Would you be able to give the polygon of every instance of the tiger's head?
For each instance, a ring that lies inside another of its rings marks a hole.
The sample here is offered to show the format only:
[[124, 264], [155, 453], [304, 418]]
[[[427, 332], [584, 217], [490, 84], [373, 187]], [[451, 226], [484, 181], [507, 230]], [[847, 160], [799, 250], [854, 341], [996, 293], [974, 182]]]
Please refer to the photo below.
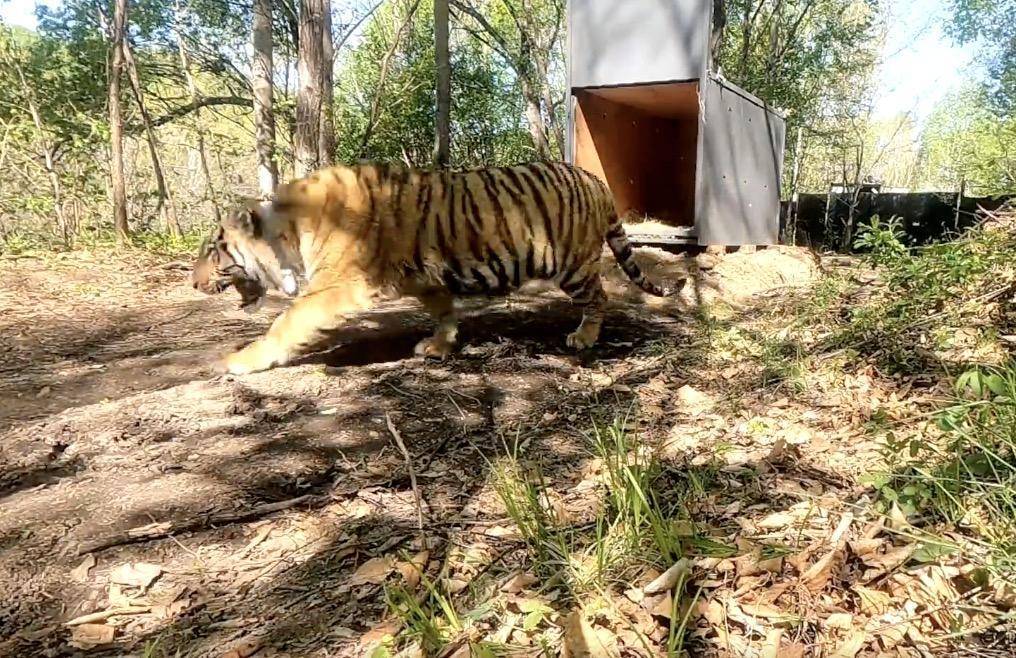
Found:
[[194, 288], [207, 294], [218, 294], [232, 286], [240, 293], [242, 310], [253, 312], [260, 308], [269, 289], [279, 290], [290, 296], [298, 295], [297, 269], [294, 265], [299, 259], [295, 247], [295, 239], [271, 221], [271, 214], [267, 207], [251, 203], [233, 211], [216, 226], [210, 236], [203, 241], [192, 271], [191, 280]]

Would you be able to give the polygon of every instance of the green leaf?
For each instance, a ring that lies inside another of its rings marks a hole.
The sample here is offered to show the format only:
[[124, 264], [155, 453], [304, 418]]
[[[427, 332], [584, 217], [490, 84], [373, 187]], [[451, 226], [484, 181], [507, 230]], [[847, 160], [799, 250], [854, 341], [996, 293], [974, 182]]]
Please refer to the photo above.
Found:
[[937, 562], [943, 558], [956, 552], [957, 550], [955, 546], [938, 543], [926, 542], [922, 542], [914, 552], [911, 557], [918, 562], [925, 563]]
[[549, 613], [553, 611], [553, 609], [538, 600], [532, 599], [525, 599], [518, 603], [519, 610], [524, 613], [531, 613], [536, 612], [545, 613]]
[[522, 628], [524, 631], [529, 632], [535, 629], [540, 625], [544, 618], [544, 613], [539, 610], [534, 610], [525, 616], [523, 621]]
[[391, 653], [389, 649], [385, 644], [381, 644], [374, 649], [370, 654], [370, 658], [391, 658]]
[[957, 392], [961, 394], [968, 390], [976, 397], [981, 397], [983, 389], [981, 382], [981, 373], [976, 370], [969, 370], [960, 375], [957, 379], [956, 384]]
[[984, 384], [995, 396], [1004, 397], [1009, 393], [1006, 380], [998, 374], [992, 374], [984, 379]]

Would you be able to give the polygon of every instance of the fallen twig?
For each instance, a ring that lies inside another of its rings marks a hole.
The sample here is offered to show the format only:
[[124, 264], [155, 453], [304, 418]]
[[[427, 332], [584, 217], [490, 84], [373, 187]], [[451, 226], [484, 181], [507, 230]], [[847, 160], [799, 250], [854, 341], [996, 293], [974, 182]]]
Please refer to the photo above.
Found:
[[144, 614], [151, 611], [151, 606], [146, 605], [144, 606], [132, 606], [113, 608], [106, 610], [80, 616], [65, 622], [65, 626], [73, 626], [104, 621], [114, 616]]
[[388, 429], [404, 457], [416, 505], [418, 529], [421, 536], [422, 545], [426, 546], [424, 531], [424, 519], [422, 502], [422, 498], [417, 483], [415, 471], [412, 462], [412, 458], [392, 420], [390, 414], [386, 412], [386, 420]]
[[157, 327], [167, 325], [186, 318], [195, 313], [197, 309], [192, 309], [182, 314], [160, 321], [145, 327], [143, 331], [147, 332]]
[[292, 499], [259, 505], [249, 509], [236, 512], [228, 512], [216, 513], [175, 522], [171, 521], [151, 524], [106, 537], [84, 542], [78, 547], [77, 556], [122, 545], [144, 542], [168, 537], [178, 533], [248, 521], [256, 519], [303, 504], [314, 504], [327, 501], [331, 496], [306, 494]]

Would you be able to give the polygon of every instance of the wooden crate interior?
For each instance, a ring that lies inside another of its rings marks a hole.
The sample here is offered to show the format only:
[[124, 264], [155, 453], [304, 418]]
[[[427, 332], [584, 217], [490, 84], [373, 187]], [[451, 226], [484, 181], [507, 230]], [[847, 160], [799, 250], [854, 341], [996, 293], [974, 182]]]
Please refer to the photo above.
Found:
[[633, 211], [673, 226], [693, 226], [695, 219], [695, 191], [699, 102], [698, 82], [687, 82], [573, 90], [577, 101], [574, 125], [574, 163], [602, 178], [612, 190], [619, 213]]

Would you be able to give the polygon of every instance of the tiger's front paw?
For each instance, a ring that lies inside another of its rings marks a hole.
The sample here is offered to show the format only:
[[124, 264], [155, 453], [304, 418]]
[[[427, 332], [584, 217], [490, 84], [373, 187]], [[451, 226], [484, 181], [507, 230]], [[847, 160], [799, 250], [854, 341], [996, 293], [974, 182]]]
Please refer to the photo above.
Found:
[[442, 340], [432, 336], [422, 340], [414, 347], [414, 353], [418, 356], [422, 356], [426, 358], [445, 359], [451, 354], [454, 349], [454, 343]]
[[578, 350], [583, 350], [591, 348], [596, 343], [597, 336], [589, 337], [580, 329], [567, 335], [566, 343], [568, 347]]
[[226, 356], [216, 364], [216, 370], [222, 374], [242, 375], [267, 370], [278, 364], [280, 360], [272, 358], [262, 349], [255, 344]]

